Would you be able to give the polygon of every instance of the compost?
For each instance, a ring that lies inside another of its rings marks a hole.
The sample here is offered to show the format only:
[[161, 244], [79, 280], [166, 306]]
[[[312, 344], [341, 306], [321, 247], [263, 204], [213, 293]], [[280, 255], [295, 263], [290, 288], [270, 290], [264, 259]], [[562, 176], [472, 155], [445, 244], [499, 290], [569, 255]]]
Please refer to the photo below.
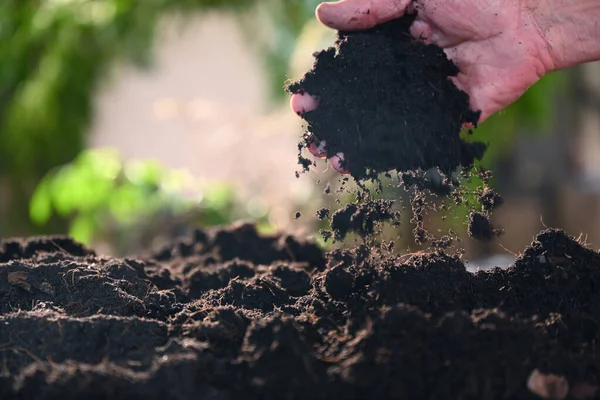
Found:
[[0, 246], [0, 399], [9, 399], [335, 399], [540, 399], [532, 390], [577, 398], [593, 395], [599, 382], [600, 298], [600, 255], [558, 230], [543, 230], [510, 268], [470, 274], [459, 257], [439, 251], [400, 255], [365, 245], [323, 253], [316, 245], [288, 236], [261, 236], [249, 223], [196, 231], [164, 247], [134, 258], [117, 259], [101, 256], [66, 238], [50, 237], [3, 241]]
[[[470, 143], [459, 137], [464, 123], [477, 124], [480, 113], [470, 110], [468, 95], [457, 88], [449, 78], [458, 75], [459, 69], [436, 44], [426, 45], [409, 36], [409, 28], [415, 16], [407, 15], [365, 31], [353, 32], [338, 32], [334, 46], [316, 53], [314, 67], [298, 80], [288, 84], [285, 89], [292, 94], [307, 93], [319, 99], [318, 108], [300, 114], [307, 124], [303, 147], [311, 141], [318, 143], [325, 140], [327, 153], [331, 156], [340, 152], [344, 154], [343, 167], [356, 179], [376, 178], [378, 174], [392, 170], [403, 171], [436, 168], [447, 174], [461, 166], [468, 167], [483, 156], [486, 146], [482, 143]], [[309, 167], [310, 161], [300, 155], [300, 163], [305, 170]]]
[[[286, 85], [289, 94], [309, 94], [318, 99], [317, 109], [299, 113], [306, 123], [306, 131], [298, 146], [301, 172], [308, 171], [314, 162], [302, 155], [308, 145], [324, 143], [329, 156], [343, 152], [342, 166], [362, 188], [356, 195], [357, 201], [331, 212], [330, 229], [321, 231], [325, 240], [342, 241], [350, 232], [362, 237], [373, 235], [373, 226], [386, 221], [399, 226], [401, 215], [391, 202], [376, 199], [373, 192], [364, 187], [365, 182], [381, 182], [380, 175], [398, 174], [396, 187], [411, 190], [415, 243], [447, 244], [449, 235], [436, 239], [425, 227], [424, 215], [431, 207], [424, 194], [431, 193], [439, 197], [454, 199], [459, 204], [467, 204], [460, 184], [452, 175], [471, 171], [476, 161], [484, 156], [486, 144], [468, 140], [469, 134], [463, 134], [465, 124], [477, 125], [480, 112], [471, 110], [468, 95], [457, 88], [450, 78], [458, 75], [459, 69], [445, 54], [442, 48], [434, 44], [427, 45], [411, 37], [409, 30], [416, 15], [406, 15], [367, 30], [354, 32], [337, 32], [337, 39], [332, 47], [315, 53], [315, 64], [303, 77]], [[479, 200], [484, 210], [476, 210], [467, 221], [469, 235], [476, 240], [490, 241], [504, 232], [494, 228], [490, 221], [491, 212], [502, 203], [500, 196], [485, 184]], [[437, 171], [441, 177], [437, 181], [426, 177], [429, 171]], [[349, 192], [343, 183], [338, 192]], [[320, 211], [317, 218], [324, 219], [326, 215]], [[473, 175], [482, 174], [476, 170]]]

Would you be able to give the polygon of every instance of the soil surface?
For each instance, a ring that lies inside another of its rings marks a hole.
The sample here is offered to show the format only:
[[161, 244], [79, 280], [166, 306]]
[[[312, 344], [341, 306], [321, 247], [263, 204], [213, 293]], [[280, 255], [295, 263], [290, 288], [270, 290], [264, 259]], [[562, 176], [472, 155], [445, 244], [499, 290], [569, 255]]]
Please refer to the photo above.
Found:
[[[309, 93], [319, 99], [318, 108], [301, 115], [307, 123], [307, 133], [301, 148], [308, 144], [310, 140], [325, 141], [328, 154], [333, 155], [342, 152], [344, 156], [343, 166], [356, 179], [375, 178], [379, 173], [391, 170], [408, 171], [420, 169], [425, 170], [436, 167], [447, 174], [461, 166], [469, 166], [485, 152], [483, 143], [468, 143], [460, 138], [463, 123], [477, 124], [479, 112], [470, 111], [468, 95], [458, 89], [449, 78], [458, 75], [459, 69], [446, 56], [442, 49], [435, 45], [426, 45], [416, 41], [409, 35], [409, 28], [415, 17], [408, 15], [365, 31], [353, 32], [339, 32], [334, 47], [315, 53], [316, 60], [312, 69], [298, 81], [290, 83], [286, 88], [289, 93]], [[312, 162], [300, 155], [300, 163], [306, 170]]]
[[205, 231], [200, 229], [164, 248], [134, 259], [114, 259], [100, 256], [65, 238], [39, 238], [3, 241], [0, 246], [0, 399], [9, 399], [362, 399], [538, 399], [536, 393], [555, 393], [555, 398], [584, 398], [595, 393], [600, 365], [600, 256], [558, 230], [542, 232], [510, 268], [470, 274], [458, 257], [438, 251], [400, 256], [364, 246], [324, 253], [314, 245], [288, 236], [259, 236], [252, 225], [244, 224]]

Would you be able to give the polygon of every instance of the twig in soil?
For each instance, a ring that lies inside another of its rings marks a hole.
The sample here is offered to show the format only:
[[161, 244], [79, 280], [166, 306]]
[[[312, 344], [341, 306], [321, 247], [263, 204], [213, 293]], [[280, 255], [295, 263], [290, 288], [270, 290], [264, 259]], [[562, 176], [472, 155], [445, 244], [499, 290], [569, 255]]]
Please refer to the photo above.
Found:
[[512, 255], [513, 257], [518, 258], [522, 255], [520, 254], [518, 254], [511, 251], [504, 246], [505, 245], [499, 244], [499, 248], [500, 247], [508, 253]]
[[588, 236], [588, 234], [585, 234], [585, 237], [583, 237], [583, 233], [580, 233], [578, 237], [575, 240], [577, 243], [584, 247], [588, 247], [592, 244], [587, 242]]

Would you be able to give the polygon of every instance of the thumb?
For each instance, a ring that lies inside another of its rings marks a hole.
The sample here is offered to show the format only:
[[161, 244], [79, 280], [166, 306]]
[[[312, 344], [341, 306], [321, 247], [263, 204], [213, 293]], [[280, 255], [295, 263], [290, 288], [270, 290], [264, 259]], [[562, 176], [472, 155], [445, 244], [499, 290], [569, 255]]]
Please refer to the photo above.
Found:
[[328, 2], [320, 4], [316, 10], [317, 19], [326, 26], [338, 30], [347, 31], [368, 29], [377, 25], [402, 16], [406, 11], [412, 0], [342, 0], [335, 2]]

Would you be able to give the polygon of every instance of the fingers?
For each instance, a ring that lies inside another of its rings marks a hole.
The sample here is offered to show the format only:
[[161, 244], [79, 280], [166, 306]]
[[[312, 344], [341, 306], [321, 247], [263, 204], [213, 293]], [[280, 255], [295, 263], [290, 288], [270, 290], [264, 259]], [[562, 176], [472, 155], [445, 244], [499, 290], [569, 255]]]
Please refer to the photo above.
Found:
[[[327, 158], [326, 146], [326, 142], [322, 141], [317, 144], [315, 142], [314, 136], [311, 135], [308, 140], [308, 151], [314, 156], [318, 158]], [[350, 174], [342, 166], [344, 159], [343, 153], [337, 153], [329, 159], [330, 164], [335, 171], [341, 174]]]
[[308, 140], [308, 145], [307, 147], [309, 152], [314, 156], [318, 158], [324, 158], [327, 156], [326, 149], [326, 141], [321, 141], [317, 143], [317, 142], [313, 135], [310, 135], [309, 139]]
[[347, 175], [349, 172], [343, 168], [344, 157], [343, 153], [338, 153], [334, 155], [329, 159], [330, 164], [335, 171], [341, 174]]
[[[294, 113], [301, 116], [306, 112], [314, 110], [318, 105], [318, 100], [314, 97], [306, 93], [294, 94], [291, 98], [290, 105]], [[308, 151], [314, 156], [318, 158], [325, 158], [327, 154], [325, 149], [326, 141], [317, 142], [312, 134], [308, 139]]]
[[[290, 104], [291, 108], [296, 114], [301, 115], [306, 112], [316, 109], [318, 105], [318, 99], [306, 93], [295, 94], [291, 97]], [[312, 155], [318, 158], [327, 158], [326, 145], [326, 141], [317, 142], [316, 138], [312, 134], [308, 139], [307, 149]], [[338, 153], [329, 159], [330, 164], [335, 171], [341, 174], [350, 174], [342, 166], [344, 156], [342, 153]]]
[[348, 31], [369, 29], [377, 25], [402, 16], [413, 0], [342, 0], [335, 2], [328, 2], [320, 4], [316, 10], [317, 19], [326, 26], [338, 30], [344, 30]]
[[300, 94], [295, 94], [291, 97], [290, 101], [290, 105], [294, 113], [301, 115], [309, 111], [316, 109], [318, 103], [318, 99], [306, 93]]
[[411, 36], [422, 41], [423, 43], [428, 44], [432, 43], [433, 30], [431, 26], [428, 22], [421, 20], [415, 20], [410, 28], [410, 32]]

